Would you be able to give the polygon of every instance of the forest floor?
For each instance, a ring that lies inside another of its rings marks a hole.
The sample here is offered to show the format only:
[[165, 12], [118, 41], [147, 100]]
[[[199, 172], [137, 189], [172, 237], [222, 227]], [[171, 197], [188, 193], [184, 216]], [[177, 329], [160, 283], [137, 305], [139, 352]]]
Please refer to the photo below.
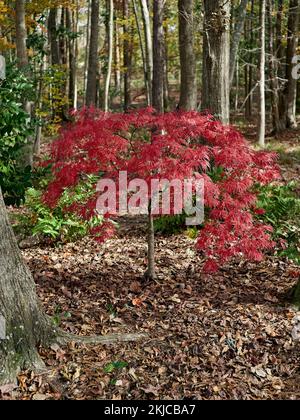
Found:
[[[17, 388], [10, 387], [2, 388], [2, 398], [13, 399], [223, 399], [300, 399], [300, 343], [293, 342], [291, 334], [296, 311], [288, 305], [286, 295], [297, 280], [294, 275], [296, 267], [271, 255], [262, 263], [234, 263], [223, 268], [218, 274], [208, 275], [201, 272], [202, 259], [194, 250], [194, 241], [183, 234], [166, 237], [158, 235], [156, 243], [158, 278], [154, 283], [141, 281], [146, 265], [145, 222], [128, 217], [121, 220], [118, 237], [100, 245], [86, 239], [77, 243], [54, 247], [40, 247], [24, 250], [23, 254], [36, 280], [39, 296], [47, 313], [65, 330], [84, 335], [136, 332], [148, 334], [141, 341], [108, 345], [80, 345], [73, 343], [63, 349], [56, 346], [41, 352], [48, 370], [40, 375], [28, 371], [19, 375]], [[300, 148], [297, 133], [280, 141], [280, 151], [275, 140], [272, 147], [279, 150], [285, 180], [300, 179]]]

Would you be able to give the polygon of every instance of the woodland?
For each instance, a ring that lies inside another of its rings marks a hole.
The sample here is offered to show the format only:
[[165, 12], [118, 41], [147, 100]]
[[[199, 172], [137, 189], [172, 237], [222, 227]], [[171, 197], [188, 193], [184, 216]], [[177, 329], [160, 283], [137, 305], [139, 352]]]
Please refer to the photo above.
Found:
[[[191, 400], [300, 400], [300, 139], [300, 0], [0, 0], [0, 400]], [[158, 194], [151, 193], [152, 185], [158, 185]], [[189, 182], [190, 205], [186, 188]]]

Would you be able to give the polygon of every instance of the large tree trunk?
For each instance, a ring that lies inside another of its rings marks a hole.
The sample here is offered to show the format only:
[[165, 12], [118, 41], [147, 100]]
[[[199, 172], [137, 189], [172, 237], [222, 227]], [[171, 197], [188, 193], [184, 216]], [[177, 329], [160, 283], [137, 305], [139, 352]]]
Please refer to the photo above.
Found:
[[232, 86], [234, 78], [234, 74], [236, 69], [236, 63], [238, 52], [240, 41], [244, 26], [244, 24], [247, 12], [247, 7], [249, 0], [241, 0], [241, 1], [236, 13], [234, 29], [232, 37], [231, 45], [230, 58], [230, 86]]
[[98, 49], [99, 27], [99, 13], [100, 11], [99, 0], [91, 0], [91, 22], [90, 43], [88, 65], [87, 85], [86, 94], [86, 106], [96, 106], [97, 86], [98, 60]]
[[39, 345], [47, 345], [54, 339], [56, 332], [50, 321], [44, 314], [39, 305], [36, 294], [34, 281], [29, 271], [23, 261], [15, 238], [9, 223], [1, 191], [0, 189], [0, 294], [0, 315], [2, 327], [1, 329], [4, 335], [0, 337], [0, 384], [13, 382], [18, 372], [24, 368], [41, 368], [43, 364], [38, 354], [37, 349]]
[[196, 72], [196, 64], [194, 48], [194, 11], [193, 13], [194, 4], [194, 0], [178, 0], [179, 20], [179, 40], [180, 62], [181, 76], [180, 95], [179, 108], [185, 110], [194, 110], [197, 106], [197, 95]]
[[287, 62], [286, 73], [287, 84], [286, 93], [286, 124], [288, 128], [297, 128], [296, 115], [296, 109], [297, 87], [297, 79], [293, 75], [293, 68], [295, 64], [293, 60], [297, 53], [298, 42], [299, 18], [299, 12], [300, 0], [290, 0], [289, 16], [288, 23], [288, 32], [287, 51], [286, 64]]
[[164, 55], [165, 51], [164, 44], [164, 33], [163, 24], [164, 10], [165, 0], [155, 0], [153, 7], [153, 74], [152, 97], [152, 104], [155, 109], [160, 113], [164, 113], [164, 72], [165, 68], [164, 63]]
[[229, 62], [230, 52], [230, 16], [231, 2], [222, 0], [204, 0], [204, 30], [203, 53], [203, 89], [202, 108], [212, 113], [225, 124], [229, 124], [230, 104]]
[[259, 143], [260, 147], [265, 147], [266, 116], [265, 101], [265, 54], [266, 22], [266, 0], [262, 0], [260, 7], [260, 25], [261, 29], [260, 44], [260, 71], [259, 90], [260, 94], [259, 95], [259, 111], [260, 109], [259, 116]]

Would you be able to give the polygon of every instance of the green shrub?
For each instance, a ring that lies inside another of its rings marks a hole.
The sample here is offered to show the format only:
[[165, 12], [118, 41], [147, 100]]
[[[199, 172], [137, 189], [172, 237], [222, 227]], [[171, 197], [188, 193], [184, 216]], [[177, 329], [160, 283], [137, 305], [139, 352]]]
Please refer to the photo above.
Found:
[[0, 184], [6, 204], [11, 205], [19, 205], [24, 199], [26, 189], [30, 186], [31, 178], [31, 169], [22, 167], [19, 163], [22, 156], [22, 150], [28, 139], [34, 132], [35, 121], [28, 116], [23, 107], [24, 98], [29, 99], [32, 91], [32, 85], [22, 73], [14, 68], [9, 66], [7, 70], [7, 78], [0, 82]]
[[284, 186], [275, 186], [270, 185], [261, 188], [258, 203], [258, 207], [265, 209], [265, 214], [258, 217], [274, 227], [274, 238], [277, 240], [284, 240], [286, 243], [286, 247], [280, 254], [300, 264], [300, 235], [300, 199], [296, 190], [296, 184], [292, 182]]
[[14, 227], [17, 233], [27, 235], [42, 235], [56, 241], [68, 242], [73, 241], [86, 236], [91, 228], [102, 224], [103, 217], [99, 215], [87, 222], [78, 216], [65, 211], [66, 208], [76, 202], [84, 202], [94, 194], [95, 177], [89, 176], [74, 188], [65, 190], [60, 200], [54, 209], [50, 209], [42, 200], [43, 194], [43, 190], [33, 188], [29, 188], [26, 193], [25, 206], [25, 214], [17, 215], [17, 222]]

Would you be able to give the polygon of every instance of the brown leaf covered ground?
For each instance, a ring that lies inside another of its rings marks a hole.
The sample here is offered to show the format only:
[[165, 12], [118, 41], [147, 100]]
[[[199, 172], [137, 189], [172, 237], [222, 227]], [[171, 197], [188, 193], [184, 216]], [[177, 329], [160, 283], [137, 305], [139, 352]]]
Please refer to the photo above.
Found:
[[[48, 371], [40, 375], [25, 371], [19, 377], [19, 387], [14, 390], [9, 386], [2, 390], [2, 398], [27, 399], [276, 399], [300, 399], [300, 345], [292, 340], [291, 333], [296, 312], [287, 304], [286, 294], [297, 280], [293, 275], [294, 266], [271, 255], [261, 264], [238, 262], [224, 268], [217, 275], [206, 275], [201, 272], [202, 258], [194, 252], [194, 242], [184, 234], [157, 238], [157, 262], [159, 277], [155, 283], [141, 281], [146, 265], [145, 224], [140, 220], [124, 218], [117, 238], [100, 245], [87, 239], [80, 242], [59, 247], [38, 247], [22, 252], [36, 280], [39, 295], [47, 313], [66, 330], [83, 335], [134, 332], [146, 333], [149, 337], [138, 342], [105, 346], [89, 346], [72, 343], [65, 349], [54, 345], [51, 350], [41, 350]], [[299, 162], [284, 164], [284, 175], [289, 179], [299, 176]]]

